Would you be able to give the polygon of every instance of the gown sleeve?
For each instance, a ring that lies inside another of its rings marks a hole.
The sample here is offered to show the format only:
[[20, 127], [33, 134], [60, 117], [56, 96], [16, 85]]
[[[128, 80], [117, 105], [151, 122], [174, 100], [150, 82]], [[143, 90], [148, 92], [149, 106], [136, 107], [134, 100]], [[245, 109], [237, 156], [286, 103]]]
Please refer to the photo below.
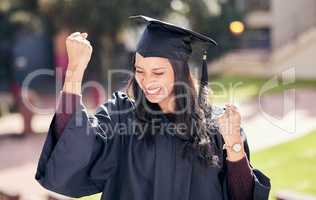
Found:
[[81, 96], [79, 95], [74, 94], [65, 92], [61, 92], [58, 101], [56, 115], [55, 123], [55, 127], [54, 134], [55, 132], [56, 142], [58, 139], [62, 134], [65, 127], [71, 116], [75, 111], [77, 106], [76, 104], [81, 101]]
[[[241, 134], [244, 139], [244, 145], [246, 156], [246, 157], [242, 162], [238, 163], [244, 166], [248, 167], [248, 163], [253, 177], [252, 193], [250, 197], [247, 197], [247, 199], [258, 200], [268, 200], [269, 198], [269, 193], [271, 188], [270, 179], [264, 174], [259, 170], [254, 168], [253, 167], [250, 162], [250, 152], [248, 143], [243, 128], [241, 128]], [[230, 180], [227, 179], [229, 178], [226, 173], [226, 176], [224, 188], [224, 189], [229, 195], [228, 194], [228, 199], [233, 200], [237, 199], [234, 197], [238, 196], [239, 198], [240, 194], [231, 194], [231, 189], [229, 185], [227, 184], [231, 184], [234, 182]], [[238, 180], [238, 184], [242, 184], [243, 180]], [[243, 179], [245, 177], [239, 177], [239, 179]], [[226, 168], [226, 172], [227, 170], [227, 166], [225, 166]], [[248, 169], [244, 169], [242, 170], [246, 170]], [[247, 192], [247, 188], [243, 188], [246, 189]], [[245, 196], [243, 196], [244, 200]], [[235, 180], [236, 176], [234, 179]]]
[[251, 168], [249, 164], [247, 156], [244, 156], [241, 160], [232, 162], [233, 161], [226, 160], [227, 166], [228, 181], [230, 193], [233, 199], [238, 199], [251, 200], [252, 198], [253, 185], [254, 185], [253, 177]]
[[111, 180], [115, 176], [119, 163], [120, 142], [121, 138], [118, 134], [114, 134], [114, 125], [118, 122], [120, 117], [117, 111], [129, 105], [127, 96], [121, 92], [116, 92], [112, 94], [112, 98], [98, 108], [94, 115], [88, 115], [85, 107], [81, 101], [76, 103], [75, 110], [70, 116], [60, 136], [57, 141], [54, 125], [56, 121], [56, 112], [53, 117], [38, 163], [35, 179], [45, 188], [54, 192], [75, 198], [102, 192], [107, 182]]

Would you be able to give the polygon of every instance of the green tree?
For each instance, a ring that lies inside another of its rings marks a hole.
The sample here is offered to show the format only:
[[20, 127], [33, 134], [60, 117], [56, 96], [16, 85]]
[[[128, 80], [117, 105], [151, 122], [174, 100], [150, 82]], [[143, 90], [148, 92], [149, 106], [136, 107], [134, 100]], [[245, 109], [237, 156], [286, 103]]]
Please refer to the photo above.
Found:
[[92, 62], [94, 66], [102, 66], [99, 70], [98, 74], [102, 74], [102, 80], [105, 81], [106, 69], [118, 67], [119, 60], [115, 59], [121, 54], [128, 54], [121, 48], [117, 48], [121, 45], [118, 37], [121, 30], [128, 25], [128, 16], [140, 14], [149, 15], [155, 17], [161, 17], [170, 11], [170, 0], [153, 1], [149, 0], [113, 0], [109, 1], [103, 0], [102, 1], [98, 0], [56, 0], [52, 3], [51, 3], [47, 12], [57, 28], [65, 26], [72, 30], [87, 31], [89, 32], [89, 39], [92, 39], [92, 43], [94, 47], [94, 56], [95, 60]]

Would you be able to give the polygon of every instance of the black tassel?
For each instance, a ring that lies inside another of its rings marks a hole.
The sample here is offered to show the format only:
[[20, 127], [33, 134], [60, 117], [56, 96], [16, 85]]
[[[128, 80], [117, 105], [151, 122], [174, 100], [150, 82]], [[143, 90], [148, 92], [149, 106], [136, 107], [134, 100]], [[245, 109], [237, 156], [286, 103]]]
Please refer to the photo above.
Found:
[[207, 53], [208, 52], [204, 51], [203, 56], [202, 69], [200, 83], [199, 89], [198, 102], [200, 107], [204, 110], [206, 110], [208, 106], [208, 79], [207, 62]]
[[208, 78], [207, 63], [207, 51], [204, 51], [203, 54], [203, 58], [202, 69], [201, 80], [201, 84], [203, 85], [207, 85], [208, 83]]
[[202, 123], [202, 127], [204, 130], [202, 134], [198, 135], [199, 138], [198, 145], [200, 156], [208, 166], [215, 166], [219, 167], [220, 165], [220, 161], [218, 153], [220, 153], [216, 151], [216, 145], [214, 141], [214, 138], [210, 137], [207, 133], [207, 129], [209, 128], [207, 125], [206, 117], [212, 112], [212, 109], [208, 102], [208, 80], [207, 59], [207, 53], [208, 52], [204, 51], [203, 56], [202, 69], [200, 82], [198, 98], [198, 102], [199, 106], [203, 113]]

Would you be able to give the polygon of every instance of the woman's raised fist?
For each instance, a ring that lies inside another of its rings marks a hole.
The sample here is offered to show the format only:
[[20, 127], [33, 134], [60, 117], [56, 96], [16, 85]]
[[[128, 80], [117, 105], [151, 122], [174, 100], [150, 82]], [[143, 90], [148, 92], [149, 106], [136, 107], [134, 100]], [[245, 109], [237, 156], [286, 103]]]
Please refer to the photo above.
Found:
[[93, 48], [92, 47], [90, 43], [87, 39], [88, 34], [86, 33], [75, 32], [68, 36], [66, 40], [66, 45], [68, 57], [68, 69], [66, 70], [71, 70], [72, 72], [77, 71], [79, 71], [84, 72], [90, 60]]

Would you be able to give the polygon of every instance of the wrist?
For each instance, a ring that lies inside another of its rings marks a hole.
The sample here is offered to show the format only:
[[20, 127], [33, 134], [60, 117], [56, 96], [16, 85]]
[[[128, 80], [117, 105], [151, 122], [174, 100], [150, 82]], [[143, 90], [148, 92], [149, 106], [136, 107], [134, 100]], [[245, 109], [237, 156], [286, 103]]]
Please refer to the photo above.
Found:
[[67, 69], [65, 76], [65, 80], [72, 81], [80, 81], [84, 78], [83, 77], [85, 70], [79, 67], [72, 67], [68, 66]]
[[235, 162], [240, 160], [244, 158], [245, 154], [245, 152], [243, 150], [239, 152], [238, 153], [230, 150], [227, 150], [227, 160], [232, 161], [230, 162]]
[[227, 155], [227, 160], [232, 161], [232, 162], [241, 160], [245, 155], [244, 147], [243, 142], [236, 142], [234, 143], [230, 146], [229, 146], [225, 144], [224, 147], [226, 149]]
[[75, 70], [67, 70], [66, 72], [65, 79], [63, 87], [63, 91], [66, 92], [75, 94], [80, 95], [81, 95], [81, 88], [83, 76], [84, 72], [83, 71]]

